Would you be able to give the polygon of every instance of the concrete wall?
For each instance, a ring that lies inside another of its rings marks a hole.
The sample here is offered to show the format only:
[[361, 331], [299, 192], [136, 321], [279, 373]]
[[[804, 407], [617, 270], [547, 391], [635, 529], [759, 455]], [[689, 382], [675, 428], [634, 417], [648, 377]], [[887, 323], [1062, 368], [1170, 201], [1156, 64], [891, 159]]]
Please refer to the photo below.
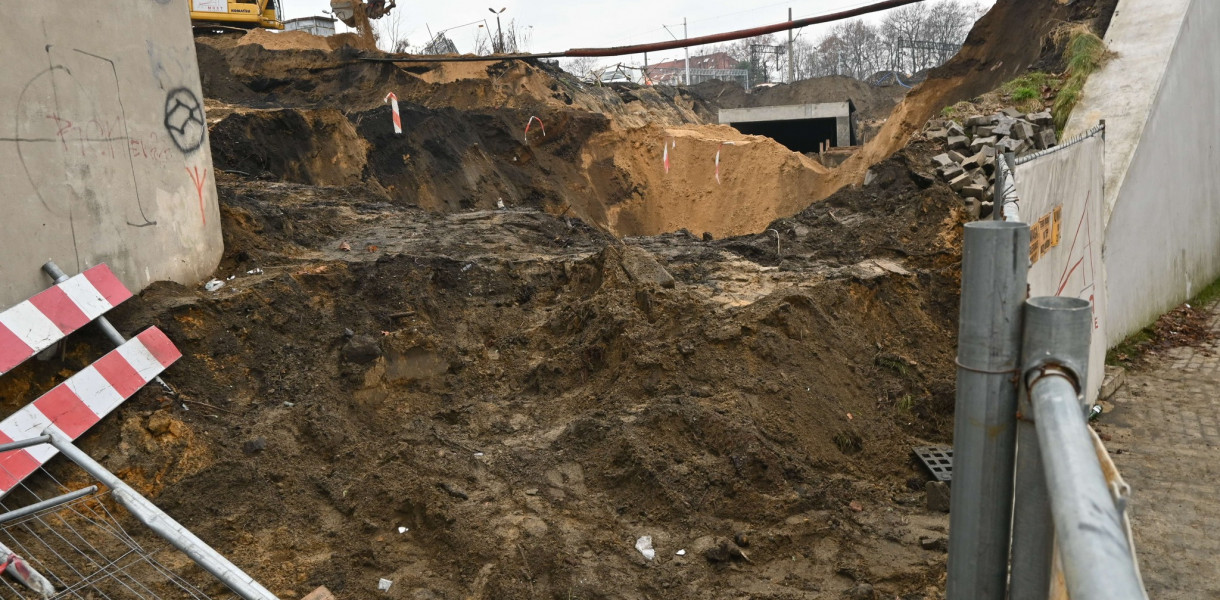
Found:
[[840, 103], [825, 103], [771, 106], [733, 109], [721, 109], [719, 113], [719, 124], [766, 121], [850, 117], [850, 105], [846, 102]]
[[219, 261], [222, 245], [214, 177], [203, 111], [199, 74], [186, 4], [180, 0], [111, 0], [97, 3], [74, 0], [0, 3], [0, 20], [6, 24], [0, 43], [3, 76], [0, 80], [0, 222], [0, 308], [9, 306], [50, 285], [39, 266], [51, 258], [71, 275], [104, 261], [134, 291], [160, 279], [192, 284], [211, 274]]
[[1106, 41], [1117, 57], [1092, 77], [1068, 127], [1069, 134], [1103, 118], [1107, 121], [1106, 185], [1107, 225], [1104, 250], [1109, 304], [1108, 339], [1112, 346], [1187, 299], [1220, 276], [1220, 152], [1217, 147], [1220, 130], [1220, 38], [1220, 3], [1213, 0], [1121, 0]]

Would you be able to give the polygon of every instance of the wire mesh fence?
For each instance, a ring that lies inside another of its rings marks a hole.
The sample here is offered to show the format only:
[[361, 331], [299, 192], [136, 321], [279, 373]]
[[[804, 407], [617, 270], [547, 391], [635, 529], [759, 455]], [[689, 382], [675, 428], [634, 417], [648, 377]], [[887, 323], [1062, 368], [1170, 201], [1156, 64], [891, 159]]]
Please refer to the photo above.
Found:
[[[225, 600], [238, 597], [217, 580], [199, 568], [186, 556], [146, 529], [113, 501], [108, 490], [104, 490], [0, 524], [0, 542], [38, 571], [54, 586], [56, 592], [48, 595], [32, 591], [10, 576], [0, 574], [0, 598], [18, 600], [70, 599], [87, 600], [153, 599], [172, 598]], [[72, 491], [46, 469], [39, 469], [0, 501], [0, 510], [14, 510]], [[86, 476], [75, 477], [73, 472], [70, 481], [86, 480]]]

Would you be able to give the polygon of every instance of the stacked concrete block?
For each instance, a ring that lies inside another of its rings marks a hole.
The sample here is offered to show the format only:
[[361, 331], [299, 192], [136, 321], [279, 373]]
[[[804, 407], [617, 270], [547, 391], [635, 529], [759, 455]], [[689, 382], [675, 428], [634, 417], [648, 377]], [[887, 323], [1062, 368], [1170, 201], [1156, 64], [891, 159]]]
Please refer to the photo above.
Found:
[[1010, 152], [1020, 156], [1052, 147], [1058, 143], [1051, 113], [1045, 112], [1024, 114], [1012, 108], [1007, 108], [993, 115], [975, 115], [964, 120], [964, 124], [951, 120], [943, 121], [931, 120], [925, 129], [925, 136], [931, 140], [944, 143], [947, 151], [933, 157], [932, 161], [938, 177], [966, 200], [968, 214], [973, 217], [980, 215], [985, 217], [991, 212], [997, 155]]

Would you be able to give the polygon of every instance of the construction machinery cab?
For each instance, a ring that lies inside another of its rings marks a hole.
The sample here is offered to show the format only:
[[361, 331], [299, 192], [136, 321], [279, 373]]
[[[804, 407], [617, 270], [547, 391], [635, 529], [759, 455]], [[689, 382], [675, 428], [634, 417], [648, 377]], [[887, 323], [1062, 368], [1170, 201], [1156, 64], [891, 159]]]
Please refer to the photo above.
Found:
[[279, 14], [279, 5], [281, 0], [188, 0], [192, 24], [198, 29], [246, 29], [261, 28], [283, 30], [284, 26]]

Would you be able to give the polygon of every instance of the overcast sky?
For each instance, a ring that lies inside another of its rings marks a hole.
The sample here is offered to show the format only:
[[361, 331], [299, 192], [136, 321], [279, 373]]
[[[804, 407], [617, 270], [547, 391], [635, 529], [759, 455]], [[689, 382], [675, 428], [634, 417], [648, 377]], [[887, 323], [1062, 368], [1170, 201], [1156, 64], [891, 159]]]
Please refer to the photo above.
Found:
[[[496, 22], [487, 9], [507, 8], [503, 15], [504, 23], [516, 18], [519, 27], [532, 26], [532, 39], [528, 50], [534, 52], [561, 51], [573, 48], [613, 46], [662, 41], [670, 38], [663, 25], [681, 37], [683, 17], [687, 18], [690, 37], [786, 21], [788, 8], [792, 7], [794, 19], [820, 15], [871, 4], [877, 0], [793, 0], [784, 2], [727, 0], [620, 0], [608, 2], [578, 2], [551, 0], [450, 0], [443, 2], [420, 2], [413, 0], [399, 0], [396, 10], [382, 21], [397, 17], [400, 21], [400, 30], [414, 47], [428, 42], [428, 27], [434, 32], [484, 19], [494, 28]], [[329, 10], [329, 0], [282, 0], [284, 19], [317, 15]], [[472, 25], [450, 31], [448, 35], [463, 53], [471, 51], [479, 27]], [[682, 50], [648, 56], [650, 63], [681, 57]], [[803, 37], [818, 38], [822, 33], [820, 27], [809, 27], [798, 32]], [[979, 4], [990, 6], [995, 0], [978, 0]]]

